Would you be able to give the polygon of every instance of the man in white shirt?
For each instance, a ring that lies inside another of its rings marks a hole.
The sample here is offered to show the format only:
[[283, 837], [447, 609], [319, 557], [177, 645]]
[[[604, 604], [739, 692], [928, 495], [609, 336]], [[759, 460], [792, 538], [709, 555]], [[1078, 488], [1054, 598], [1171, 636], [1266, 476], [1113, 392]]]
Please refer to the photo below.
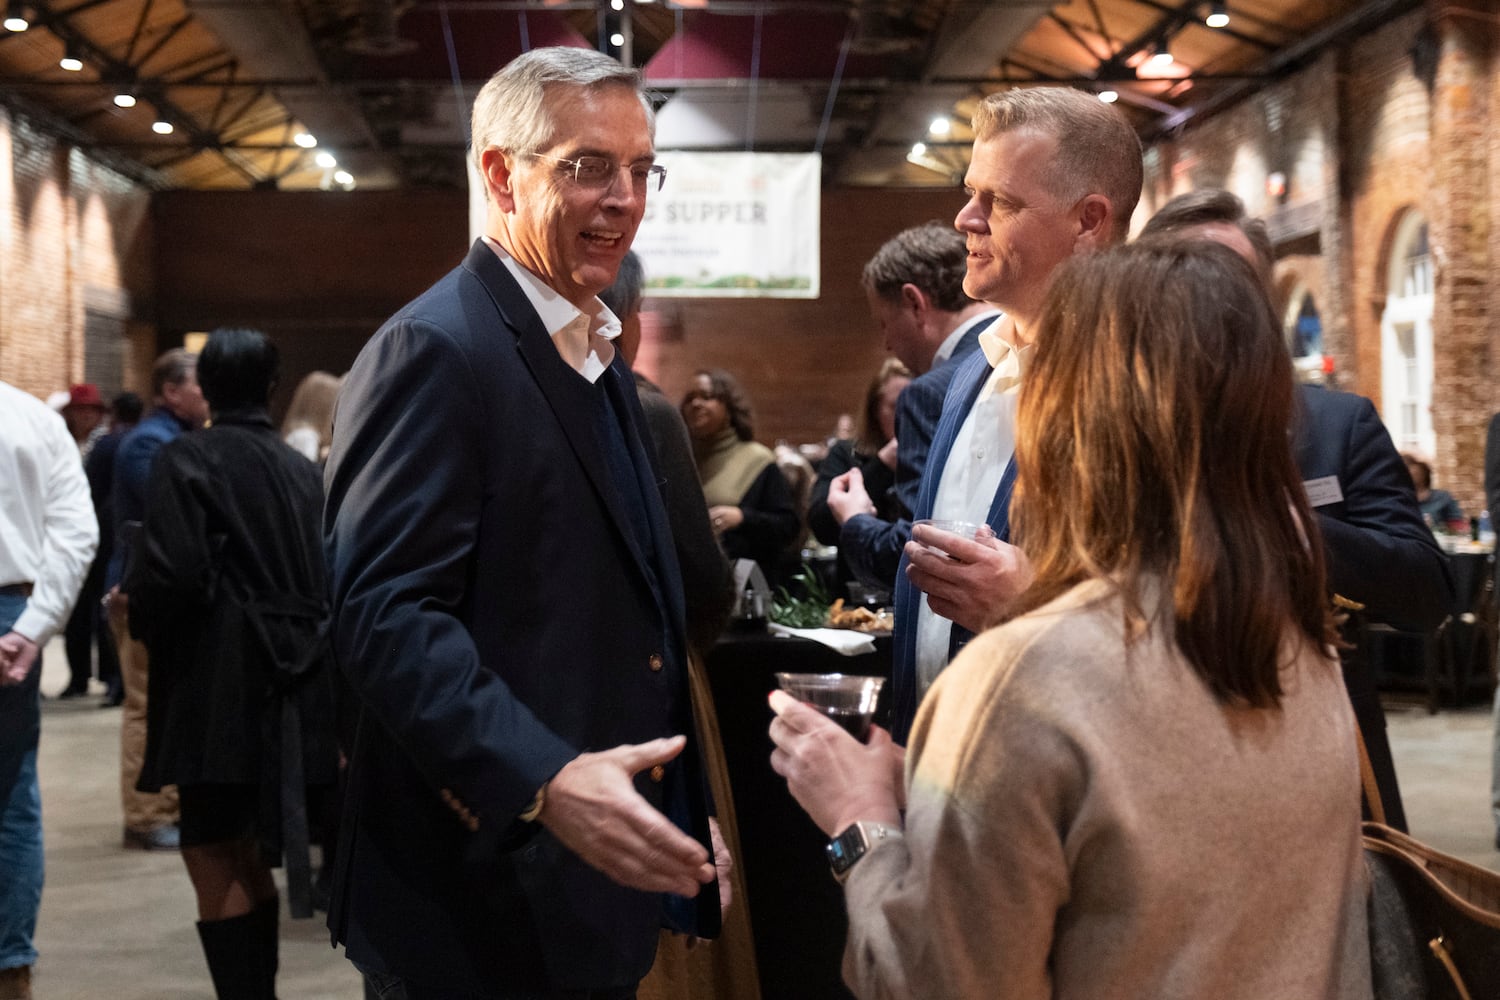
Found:
[[61, 417], [37, 398], [0, 381], [0, 543], [0, 998], [30, 998], [30, 970], [36, 958], [33, 940], [43, 881], [43, 846], [36, 758], [40, 726], [39, 684], [41, 647], [65, 624], [97, 548], [98, 528], [78, 449]]
[[897, 578], [897, 633], [893, 670], [893, 734], [903, 743], [922, 693], [967, 638], [990, 623], [1002, 605], [1027, 585], [1031, 574], [1022, 552], [1008, 543], [1015, 397], [1037, 332], [1033, 327], [1055, 268], [1071, 256], [1123, 243], [1140, 192], [1143, 174], [1139, 141], [1122, 113], [1087, 93], [1063, 88], [1028, 88], [993, 94], [980, 105], [973, 122], [976, 138], [964, 185], [969, 197], [954, 224], [968, 239], [965, 292], [1000, 309], [1006, 314], [980, 336], [980, 349], [953, 378], [922, 478], [916, 517], [987, 524], [994, 537], [970, 539], [917, 524]]

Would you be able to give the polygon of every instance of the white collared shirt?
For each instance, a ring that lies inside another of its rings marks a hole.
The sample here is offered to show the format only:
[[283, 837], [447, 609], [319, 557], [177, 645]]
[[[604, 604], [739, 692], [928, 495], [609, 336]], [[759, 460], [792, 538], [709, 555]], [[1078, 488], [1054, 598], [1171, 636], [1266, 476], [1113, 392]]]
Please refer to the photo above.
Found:
[[591, 314], [581, 311], [517, 261], [493, 238], [485, 235], [484, 241], [497, 255], [517, 281], [528, 301], [536, 312], [564, 361], [591, 383], [595, 383], [613, 360], [614, 352], [612, 342], [621, 332], [620, 320], [597, 297], [592, 300], [597, 309]]
[[[993, 369], [968, 412], [942, 469], [931, 515], [934, 519], [960, 520], [976, 524], [984, 524], [1014, 449], [1015, 404], [1021, 380], [1032, 356], [1033, 344], [1015, 350], [998, 332], [998, 322], [979, 334], [979, 345]], [[924, 593], [918, 606], [916, 652], [918, 699], [948, 663], [952, 621], [932, 612]]]
[[42, 646], [63, 627], [98, 548], [98, 527], [78, 448], [61, 416], [49, 409], [42, 401], [6, 383], [0, 382], [0, 521], [0, 585], [33, 584], [33, 590], [20, 617], [10, 629]]
[[942, 342], [935, 353], [930, 367], [935, 368], [952, 357], [959, 343], [967, 332], [975, 325], [992, 317], [1001, 316], [1000, 310], [990, 309], [969, 318], [954, 329]]

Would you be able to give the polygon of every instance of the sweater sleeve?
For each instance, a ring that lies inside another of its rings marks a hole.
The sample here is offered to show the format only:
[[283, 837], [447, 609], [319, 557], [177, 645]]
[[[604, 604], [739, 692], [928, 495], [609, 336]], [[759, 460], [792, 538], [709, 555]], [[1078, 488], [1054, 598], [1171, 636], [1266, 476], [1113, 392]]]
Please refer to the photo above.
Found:
[[845, 891], [851, 929], [844, 959], [844, 975], [861, 998], [1002, 996], [1012, 1000], [1051, 998], [1052, 982], [1048, 961], [1057, 914], [1068, 895], [1069, 875], [1062, 840], [1066, 809], [1083, 780], [1077, 755], [1056, 725], [1028, 709], [1028, 696], [1010, 681], [1012, 664], [1026, 652], [990, 633], [969, 644], [924, 702], [913, 731], [908, 768], [906, 837], [875, 850], [853, 870]]

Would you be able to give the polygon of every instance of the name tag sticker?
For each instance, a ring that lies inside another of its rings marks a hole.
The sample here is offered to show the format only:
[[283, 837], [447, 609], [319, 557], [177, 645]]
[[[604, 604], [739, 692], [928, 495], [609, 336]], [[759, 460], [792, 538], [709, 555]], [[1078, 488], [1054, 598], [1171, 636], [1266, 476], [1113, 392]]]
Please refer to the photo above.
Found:
[[1319, 507], [1339, 502], [1344, 499], [1337, 475], [1331, 475], [1324, 477], [1304, 481], [1304, 487], [1311, 507]]

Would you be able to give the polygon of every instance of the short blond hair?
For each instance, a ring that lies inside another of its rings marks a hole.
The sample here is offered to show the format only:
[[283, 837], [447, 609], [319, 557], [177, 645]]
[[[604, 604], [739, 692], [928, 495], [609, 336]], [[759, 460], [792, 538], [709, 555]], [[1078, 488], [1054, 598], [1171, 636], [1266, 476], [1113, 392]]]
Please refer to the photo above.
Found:
[[1107, 197], [1113, 209], [1114, 240], [1124, 241], [1143, 185], [1142, 149], [1137, 135], [1121, 112], [1088, 93], [1063, 87], [1017, 88], [989, 95], [982, 101], [972, 119], [976, 143], [1010, 132], [1027, 130], [1055, 138], [1057, 147], [1053, 168], [1046, 171], [1054, 195], [1070, 204], [1092, 193]]

